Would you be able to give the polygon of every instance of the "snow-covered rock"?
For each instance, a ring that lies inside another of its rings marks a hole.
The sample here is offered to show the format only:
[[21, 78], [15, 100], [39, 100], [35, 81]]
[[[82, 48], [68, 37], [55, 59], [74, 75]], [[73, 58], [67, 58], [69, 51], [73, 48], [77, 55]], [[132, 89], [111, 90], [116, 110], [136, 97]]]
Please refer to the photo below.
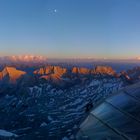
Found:
[[0, 137], [9, 137], [7, 138], [13, 137], [17, 137], [19, 136], [15, 134], [2, 129], [0, 129]]
[[46, 124], [48, 123], [44, 122], [39, 126], [42, 127], [46, 127], [48, 125]]

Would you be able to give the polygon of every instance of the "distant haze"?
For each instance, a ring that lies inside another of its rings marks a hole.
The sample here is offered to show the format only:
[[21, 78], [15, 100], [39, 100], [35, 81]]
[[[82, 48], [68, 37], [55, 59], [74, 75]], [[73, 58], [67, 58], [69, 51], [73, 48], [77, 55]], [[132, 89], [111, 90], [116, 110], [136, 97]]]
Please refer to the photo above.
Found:
[[133, 68], [136, 67], [140, 66], [140, 60], [136, 59], [127, 60], [125, 59], [116, 60], [110, 59], [76, 59], [57, 59], [59, 58], [54, 59], [41, 56], [27, 55], [22, 55], [20, 56], [6, 56], [0, 57], [0, 67], [4, 65], [15, 66], [19, 67], [26, 66], [35, 66], [39, 67], [45, 65], [43, 66], [52, 65], [58, 65], [66, 67], [72, 67], [76, 66], [81, 67], [94, 68], [96, 66], [100, 66], [98, 65], [105, 66], [110, 66], [118, 72], [122, 71], [123, 70], [128, 70]]

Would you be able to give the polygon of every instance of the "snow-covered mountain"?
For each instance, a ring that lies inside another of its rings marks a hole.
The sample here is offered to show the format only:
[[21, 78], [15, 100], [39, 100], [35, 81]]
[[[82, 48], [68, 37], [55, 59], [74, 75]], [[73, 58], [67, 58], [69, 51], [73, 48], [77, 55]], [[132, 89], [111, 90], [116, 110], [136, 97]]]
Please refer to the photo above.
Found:
[[140, 67], [136, 67], [132, 69], [127, 71], [127, 76], [128, 74], [130, 78], [134, 80], [140, 80]]
[[[128, 82], [128, 80], [134, 80], [130, 77], [133, 77], [133, 73], [138, 73], [137, 75], [139, 76], [139, 68], [128, 72], [116, 73], [111, 67], [105, 66], [98, 66], [92, 69], [81, 67], [73, 67], [69, 68], [58, 66], [45, 66], [36, 68], [29, 72], [26, 68], [25, 70], [13, 67], [6, 67], [1, 71], [0, 76], [1, 83], [6, 76], [9, 80], [8, 82], [12, 81], [12, 85], [9, 84], [5, 86], [4, 84], [0, 85], [0, 128], [6, 135], [0, 135], [5, 139], [9, 139], [10, 136], [16, 140], [32, 140], [30, 139], [39, 140], [60, 140], [64, 139], [75, 140], [75, 134], [77, 131], [80, 123], [88, 114], [85, 108], [87, 104], [91, 101], [93, 102], [93, 106], [95, 106], [107, 97], [111, 95], [123, 87], [132, 83]], [[8, 133], [9, 137], [7, 138]]]
[[68, 88], [62, 88], [56, 87], [52, 84], [47, 82], [43, 83], [39, 83], [33, 86], [19, 87], [17, 91], [16, 87], [14, 88], [9, 88], [2, 91], [5, 93], [0, 99], [0, 119], [1, 123], [0, 124], [0, 128], [5, 129], [3, 130], [9, 131], [17, 135], [15, 139], [19, 140], [21, 139], [26, 140], [32, 139], [36, 140], [40, 139], [55, 140], [62, 140], [63, 137], [66, 137], [70, 139], [74, 139], [74, 135], [77, 131], [80, 123], [87, 115], [85, 107], [88, 102], [92, 100], [95, 105], [125, 85], [122, 80], [118, 78], [112, 77], [106, 77], [102, 78], [97, 76], [96, 78], [87, 80], [84, 83], [80, 82]]

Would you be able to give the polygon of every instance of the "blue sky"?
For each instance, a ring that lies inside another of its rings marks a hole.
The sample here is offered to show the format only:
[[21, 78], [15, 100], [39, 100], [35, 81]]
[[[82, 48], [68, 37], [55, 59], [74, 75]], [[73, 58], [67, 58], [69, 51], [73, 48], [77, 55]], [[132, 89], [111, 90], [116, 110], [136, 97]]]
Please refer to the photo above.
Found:
[[53, 58], [110, 58], [114, 59], [127, 58], [134, 58], [140, 56], [140, 0], [0, 0], [0, 55], [13, 55], [28, 54], [41, 55]]

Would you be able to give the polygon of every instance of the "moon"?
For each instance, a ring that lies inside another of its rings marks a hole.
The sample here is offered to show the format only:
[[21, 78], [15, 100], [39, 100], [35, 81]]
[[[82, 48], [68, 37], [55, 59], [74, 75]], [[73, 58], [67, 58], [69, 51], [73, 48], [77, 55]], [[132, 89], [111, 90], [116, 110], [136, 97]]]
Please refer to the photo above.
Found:
[[57, 9], [54, 9], [54, 13], [57, 13]]

